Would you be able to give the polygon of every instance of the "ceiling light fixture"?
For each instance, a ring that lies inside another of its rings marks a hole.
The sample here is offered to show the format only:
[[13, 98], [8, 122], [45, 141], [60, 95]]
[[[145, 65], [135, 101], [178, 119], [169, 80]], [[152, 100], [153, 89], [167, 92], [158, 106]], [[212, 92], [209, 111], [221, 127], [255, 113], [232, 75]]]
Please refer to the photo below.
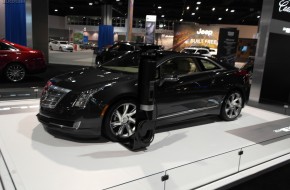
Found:
[[199, 7], [196, 7], [196, 10], [199, 10]]
[[166, 15], [161, 15], [162, 18], [166, 17], [164, 16]]
[[194, 16], [196, 14], [194, 12], [190, 15]]
[[221, 16], [219, 19], [218, 17], [218, 20], [222, 20]]
[[58, 9], [53, 10], [56, 12], [58, 12]]
[[228, 12], [229, 9], [227, 7], [225, 11]]
[[182, 20], [184, 19], [180, 19], [180, 22], [184, 21]]
[[88, 4], [91, 6], [94, 4], [91, 2]]
[[191, 7], [187, 6], [187, 10], [191, 9], [189, 8]]
[[70, 7], [70, 9], [74, 9], [74, 7]]
[[202, 3], [199, 1], [195, 4], [200, 5]]
[[162, 9], [162, 7], [160, 6], [158, 6], [158, 9]]
[[213, 6], [212, 11], [215, 11], [215, 7], [214, 8]]
[[258, 18], [260, 18], [259, 14], [257, 17]]
[[234, 10], [232, 10], [229, 12], [233, 13], [236, 11]]
[[116, 0], [116, 2], [119, 2], [121, 0]]

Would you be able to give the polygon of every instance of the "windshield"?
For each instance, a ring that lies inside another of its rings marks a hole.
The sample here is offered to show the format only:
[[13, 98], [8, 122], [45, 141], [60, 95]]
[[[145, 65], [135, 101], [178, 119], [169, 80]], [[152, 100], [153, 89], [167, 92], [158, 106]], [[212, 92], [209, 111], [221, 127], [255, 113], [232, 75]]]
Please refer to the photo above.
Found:
[[113, 59], [103, 64], [102, 67], [105, 68], [112, 70], [127, 72], [132, 73], [138, 73], [138, 70], [140, 58], [140, 54], [137, 52], [128, 52], [123, 55]]
[[[138, 73], [139, 66], [140, 60], [140, 52], [128, 52], [123, 55], [113, 59], [101, 65], [103, 66], [100, 67], [107, 69], [118, 71], [133, 73]], [[157, 55], [156, 60], [158, 61], [159, 60], [165, 56], [170, 54], [173, 52], [167, 51], [161, 51], [157, 53]]]

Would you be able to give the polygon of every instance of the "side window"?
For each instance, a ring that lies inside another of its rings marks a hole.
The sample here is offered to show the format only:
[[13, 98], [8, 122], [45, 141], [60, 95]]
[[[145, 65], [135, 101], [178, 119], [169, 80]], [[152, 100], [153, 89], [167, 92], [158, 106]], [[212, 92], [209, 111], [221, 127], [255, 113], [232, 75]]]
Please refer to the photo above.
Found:
[[199, 50], [199, 53], [202, 54], [207, 54], [210, 53], [206, 50]]
[[130, 45], [122, 44], [121, 43], [119, 50], [117, 51], [132, 51], [132, 47]]
[[205, 71], [213, 70], [220, 69], [220, 67], [216, 65], [212, 62], [208, 60], [204, 59], [201, 59], [199, 60], [201, 64]]
[[0, 50], [14, 50], [16, 49], [4, 43], [0, 43]]
[[160, 66], [160, 70], [161, 76], [176, 75], [189, 75], [199, 71], [193, 58], [187, 58], [181, 57], [183, 58], [175, 58], [168, 60], [165, 62]]

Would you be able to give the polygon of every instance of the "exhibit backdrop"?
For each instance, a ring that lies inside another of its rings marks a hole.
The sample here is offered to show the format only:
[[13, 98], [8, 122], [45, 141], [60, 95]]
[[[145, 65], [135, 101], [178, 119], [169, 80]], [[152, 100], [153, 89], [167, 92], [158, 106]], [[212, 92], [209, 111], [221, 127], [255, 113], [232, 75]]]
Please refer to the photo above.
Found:
[[174, 23], [174, 35], [173, 48], [171, 48], [175, 51], [180, 51], [185, 48], [187, 47], [194, 46], [206, 46], [208, 47], [217, 49], [218, 43], [219, 31], [219, 27], [215, 26], [199, 25], [195, 23], [177, 22], [179, 23]]

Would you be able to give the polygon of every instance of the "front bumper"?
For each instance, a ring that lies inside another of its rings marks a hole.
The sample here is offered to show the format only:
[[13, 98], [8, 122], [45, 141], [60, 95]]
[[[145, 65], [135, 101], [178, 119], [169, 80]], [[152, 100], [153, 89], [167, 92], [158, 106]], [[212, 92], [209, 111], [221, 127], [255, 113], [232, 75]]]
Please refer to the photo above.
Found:
[[102, 118], [92, 118], [76, 117], [78, 116], [73, 117], [59, 116], [58, 117], [40, 112], [40, 113], [37, 114], [38, 121], [42, 123], [45, 129], [46, 130], [51, 133], [54, 133], [66, 135], [78, 138], [97, 138], [101, 136], [101, 132]]

